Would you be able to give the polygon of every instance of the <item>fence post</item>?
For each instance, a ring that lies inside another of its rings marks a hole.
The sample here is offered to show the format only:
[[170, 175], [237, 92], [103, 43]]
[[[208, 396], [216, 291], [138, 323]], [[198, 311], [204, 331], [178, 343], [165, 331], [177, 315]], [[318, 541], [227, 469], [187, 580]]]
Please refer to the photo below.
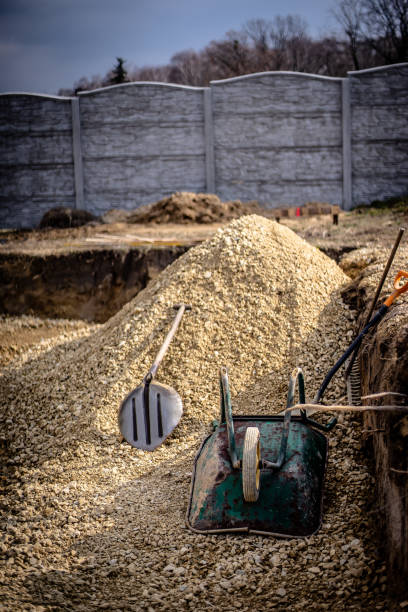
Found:
[[351, 111], [350, 88], [350, 79], [347, 77], [342, 80], [342, 143], [343, 165], [343, 209], [350, 210], [352, 206], [352, 175], [351, 152]]
[[83, 166], [81, 146], [80, 110], [79, 103], [79, 97], [71, 98], [72, 112], [72, 133], [73, 151], [74, 173], [75, 195], [75, 208], [80, 209], [85, 209], [84, 196]]
[[204, 88], [204, 128], [205, 150], [206, 180], [206, 189], [207, 193], [215, 193], [215, 168], [214, 145], [213, 117], [212, 108], [212, 93], [211, 88]]

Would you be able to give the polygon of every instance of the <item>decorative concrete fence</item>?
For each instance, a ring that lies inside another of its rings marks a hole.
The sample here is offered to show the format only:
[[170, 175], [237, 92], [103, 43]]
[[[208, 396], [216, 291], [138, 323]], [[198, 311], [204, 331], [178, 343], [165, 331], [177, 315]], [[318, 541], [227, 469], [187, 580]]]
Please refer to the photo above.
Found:
[[12, 93], [0, 95], [0, 227], [34, 227], [49, 208], [60, 206], [83, 208], [99, 215], [113, 208], [132, 209], [179, 191], [216, 193], [221, 199], [257, 200], [267, 208], [304, 204], [309, 201], [324, 201], [350, 209], [353, 205], [408, 192], [408, 63], [349, 73], [345, 79], [287, 72], [266, 72], [213, 82], [207, 89], [149, 82], [125, 84], [83, 93], [73, 98], [52, 97], [38, 94]]

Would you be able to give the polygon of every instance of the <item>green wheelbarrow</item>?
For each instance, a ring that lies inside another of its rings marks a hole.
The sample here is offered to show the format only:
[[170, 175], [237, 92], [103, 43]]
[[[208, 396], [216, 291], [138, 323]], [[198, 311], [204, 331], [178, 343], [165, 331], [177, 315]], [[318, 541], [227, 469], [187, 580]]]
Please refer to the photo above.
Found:
[[187, 524], [194, 532], [205, 533], [243, 532], [284, 537], [306, 537], [316, 532], [321, 525], [323, 484], [326, 467], [328, 444], [322, 431], [330, 431], [338, 421], [334, 418], [325, 426], [309, 418], [302, 409], [299, 416], [292, 415], [290, 409], [294, 404], [295, 391], [298, 386], [300, 404], [305, 404], [304, 378], [301, 370], [296, 367], [290, 378], [285, 415], [261, 416], [233, 416], [226, 368], [220, 368], [221, 418], [213, 433], [205, 439], [197, 455], [194, 466], [190, 498], [187, 514]]
[[[307, 537], [317, 532], [321, 525], [324, 476], [326, 469], [328, 445], [326, 436], [321, 432], [329, 432], [335, 425], [338, 419], [334, 418], [325, 426], [309, 418], [306, 408], [324, 411], [343, 409], [367, 410], [386, 409], [399, 409], [406, 411], [407, 407], [389, 406], [370, 406], [362, 407], [340, 406], [323, 406], [319, 404], [330, 381], [347, 359], [358, 351], [364, 336], [381, 321], [396, 298], [408, 291], [408, 272], [400, 270], [394, 279], [394, 290], [325, 377], [312, 403], [305, 405], [304, 377], [300, 368], [295, 368], [290, 377], [286, 409], [283, 414], [268, 416], [233, 416], [226, 368], [220, 369], [221, 418], [213, 433], [205, 439], [195, 459], [190, 498], [187, 513], [187, 524], [194, 532], [207, 533], [241, 532], [288, 537]], [[296, 388], [298, 388], [299, 401], [296, 407], [296, 417], [292, 412]]]

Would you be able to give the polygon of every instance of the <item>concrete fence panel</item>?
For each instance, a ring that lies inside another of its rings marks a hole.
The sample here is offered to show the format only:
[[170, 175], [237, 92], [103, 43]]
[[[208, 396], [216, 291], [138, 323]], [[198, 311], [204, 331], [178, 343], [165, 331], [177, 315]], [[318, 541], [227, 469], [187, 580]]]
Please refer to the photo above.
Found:
[[401, 64], [349, 73], [350, 87], [351, 121], [352, 196], [353, 205], [402, 194], [408, 192], [408, 64]]
[[121, 86], [117, 86], [80, 94], [81, 140], [84, 181], [84, 198], [87, 208], [98, 215], [111, 208], [131, 209], [169, 195], [177, 190], [206, 191], [204, 121], [204, 89], [152, 83], [131, 83]]
[[72, 141], [72, 114], [71, 99], [45, 96], [33, 94], [0, 94], [0, 227], [35, 226], [45, 212], [55, 206], [75, 206], [74, 169]]
[[267, 207], [274, 207], [284, 204], [302, 203], [311, 200], [342, 202], [342, 129], [341, 80], [296, 73], [277, 72], [250, 75], [211, 83], [213, 104], [216, 190], [222, 199], [256, 199]]
[[268, 208], [318, 201], [340, 204], [346, 209], [360, 203], [408, 192], [408, 63], [349, 73], [345, 79], [286, 72], [268, 72], [212, 82], [208, 89], [160, 83], [130, 83], [82, 93], [72, 99], [30, 94], [0, 94], [0, 227], [36, 226], [45, 210], [62, 205], [86, 209], [95, 214], [102, 214], [112, 208], [132, 209], [179, 191], [211, 192], [224, 199], [257, 200]]

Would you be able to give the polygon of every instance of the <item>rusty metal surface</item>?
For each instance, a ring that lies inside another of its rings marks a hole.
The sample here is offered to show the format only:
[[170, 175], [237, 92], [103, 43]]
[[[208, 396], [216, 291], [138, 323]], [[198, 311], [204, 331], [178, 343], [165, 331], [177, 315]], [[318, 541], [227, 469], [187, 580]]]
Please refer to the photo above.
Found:
[[[292, 417], [285, 460], [280, 470], [262, 469], [259, 500], [254, 503], [244, 501], [242, 490], [242, 471], [232, 467], [228, 449], [228, 437], [225, 423], [221, 424], [204, 442], [196, 458], [189, 506], [187, 514], [187, 523], [194, 531], [213, 533], [229, 531], [247, 531], [287, 537], [306, 537], [316, 532], [321, 524], [323, 484], [327, 458], [327, 441], [324, 435], [302, 422], [300, 418]], [[259, 427], [262, 459], [272, 462], [276, 462], [280, 447], [282, 434], [283, 416], [262, 417], [258, 416], [248, 417], [234, 417], [235, 440], [238, 459], [242, 459], [242, 451], [246, 427]]]

